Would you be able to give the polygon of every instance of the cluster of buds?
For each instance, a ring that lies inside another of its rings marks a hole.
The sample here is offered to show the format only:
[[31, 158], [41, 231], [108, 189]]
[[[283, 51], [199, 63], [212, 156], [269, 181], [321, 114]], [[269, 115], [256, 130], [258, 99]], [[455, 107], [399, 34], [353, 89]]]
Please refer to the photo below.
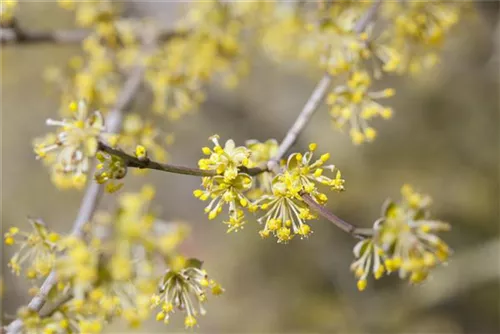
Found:
[[94, 177], [95, 181], [100, 184], [106, 184], [106, 192], [112, 193], [118, 191], [123, 185], [123, 183], [115, 183], [114, 180], [122, 179], [126, 176], [127, 172], [127, 168], [126, 164], [123, 159], [115, 155], [109, 154], [105, 152], [100, 151], [96, 153], [96, 157], [99, 162], [96, 166], [96, 171]]

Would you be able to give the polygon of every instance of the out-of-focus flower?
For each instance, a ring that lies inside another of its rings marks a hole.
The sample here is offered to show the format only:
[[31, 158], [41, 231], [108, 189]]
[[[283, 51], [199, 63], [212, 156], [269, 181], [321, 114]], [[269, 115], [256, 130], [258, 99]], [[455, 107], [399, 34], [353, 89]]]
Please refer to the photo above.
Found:
[[[179, 35], [170, 39], [148, 58], [147, 65], [146, 81], [150, 86], [154, 94], [153, 110], [174, 120], [195, 109], [205, 100], [204, 86], [211, 81], [220, 79], [223, 84], [231, 88], [237, 85], [240, 77], [246, 74], [248, 66], [248, 62], [243, 51], [244, 45], [241, 41], [246, 27], [256, 24], [255, 14], [239, 9], [240, 5], [230, 4], [222, 4], [217, 1], [205, 1], [201, 2], [193, 2], [189, 4], [186, 16], [182, 21], [178, 30]], [[263, 6], [253, 6], [258, 8]]]
[[376, 221], [374, 225], [374, 236], [358, 242], [354, 249], [354, 254], [356, 258], [351, 267], [358, 279], [358, 287], [361, 291], [366, 287], [368, 274], [371, 270], [377, 279], [381, 277], [384, 272], [391, 272], [398, 271], [401, 279], [408, 278], [411, 283], [419, 283], [425, 280], [433, 267], [440, 263], [445, 263], [451, 253], [449, 246], [436, 235], [438, 232], [450, 230], [449, 224], [439, 221], [429, 219], [429, 213], [430, 197], [414, 192], [410, 186], [404, 185], [401, 191], [404, 199], [397, 203], [388, 201], [383, 208], [383, 217]]
[[[167, 134], [158, 127], [153, 120], [145, 120], [140, 115], [133, 113], [126, 115], [124, 119], [123, 128], [122, 132], [119, 134], [116, 145], [125, 151], [131, 152], [136, 150], [138, 145], [142, 146], [146, 151], [149, 158], [155, 161], [164, 163], [168, 161], [168, 154], [165, 148], [173, 143], [174, 138], [172, 134]], [[135, 173], [144, 173], [146, 170], [134, 170]]]
[[74, 236], [68, 236], [59, 241], [65, 250], [64, 254], [56, 259], [54, 268], [57, 276], [60, 281], [69, 285], [75, 299], [79, 299], [84, 300], [86, 295], [93, 287], [99, 277], [99, 269], [98, 264], [100, 251], [99, 250], [100, 244], [99, 239], [95, 238], [88, 244], [83, 240]]
[[401, 73], [408, 72], [412, 74], [417, 74], [435, 65], [439, 60], [438, 52], [443, 43], [445, 35], [458, 23], [461, 13], [466, 11], [469, 5], [467, 1], [461, 2], [432, 1], [428, 2], [412, 2], [407, 5], [395, 2], [391, 2], [384, 6], [382, 13], [394, 22], [382, 35], [381, 39], [387, 41], [392, 49], [398, 50], [401, 55], [401, 60], [396, 68]]
[[358, 289], [363, 292], [367, 285], [367, 277], [371, 272], [376, 279], [380, 279], [385, 272], [385, 270], [383, 258], [384, 254], [383, 250], [379, 246], [378, 247], [370, 237], [357, 243], [353, 251], [356, 260], [352, 263], [351, 268], [358, 280], [357, 285]]
[[55, 263], [56, 253], [60, 248], [57, 243], [62, 238], [59, 234], [49, 231], [46, 226], [41, 220], [35, 219], [30, 219], [33, 231], [29, 233], [21, 231], [16, 227], [11, 227], [4, 235], [4, 243], [9, 246], [17, 245], [19, 249], [10, 260], [8, 265], [16, 275], [20, 275], [22, 269], [25, 267], [23, 273], [27, 278], [32, 279], [46, 277], [52, 269]]
[[115, 13], [112, 5], [112, 1], [106, 0], [101, 0], [90, 2], [82, 2], [74, 0], [58, 0], [58, 3], [62, 8], [75, 11], [76, 21], [79, 26], [85, 27], [89, 27], [93, 25], [93, 24], [107, 22], [112, 18]]
[[7, 26], [11, 23], [13, 18], [14, 18], [14, 14], [18, 5], [18, 1], [16, 0], [2, 0], [0, 3], [0, 25], [3, 26]]
[[376, 117], [381, 117], [385, 119], [391, 118], [392, 114], [392, 109], [380, 105], [376, 100], [393, 96], [395, 92], [394, 89], [389, 88], [382, 91], [370, 92], [371, 79], [367, 72], [353, 72], [350, 77], [346, 86], [337, 86], [327, 97], [327, 104], [331, 106], [330, 114], [333, 118], [333, 125], [339, 128], [350, 127], [350, 135], [352, 140], [356, 145], [368, 141], [372, 141], [376, 136], [376, 130], [368, 125], [368, 121]]
[[101, 114], [97, 111], [89, 113], [85, 102], [81, 101], [78, 103], [74, 102], [69, 105], [72, 112], [72, 117], [59, 121], [48, 119], [46, 124], [58, 127], [56, 134], [50, 134], [46, 137], [35, 140], [34, 147], [37, 158], [46, 160], [51, 165], [52, 173], [72, 175], [74, 184], [78, 185], [86, 182], [86, 175], [89, 168], [89, 158], [94, 157], [97, 151], [99, 138], [103, 133], [105, 129], [104, 120]]

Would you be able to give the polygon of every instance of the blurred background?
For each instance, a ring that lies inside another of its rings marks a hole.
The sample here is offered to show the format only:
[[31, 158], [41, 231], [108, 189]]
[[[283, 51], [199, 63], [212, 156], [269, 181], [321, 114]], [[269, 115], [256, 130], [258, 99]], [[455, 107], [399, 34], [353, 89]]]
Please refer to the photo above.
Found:
[[[207, 315], [200, 320], [199, 332], [254, 333], [499, 333], [499, 253], [499, 75], [499, 2], [478, 2], [479, 19], [461, 23], [447, 41], [441, 65], [417, 78], [389, 78], [382, 85], [396, 88], [397, 94], [387, 103], [395, 109], [394, 120], [373, 122], [380, 134], [373, 144], [353, 146], [348, 135], [332, 129], [326, 107], [319, 110], [295, 146], [297, 150], [306, 149], [309, 142], [317, 142], [320, 152], [329, 152], [346, 180], [346, 192], [330, 197], [329, 208], [344, 220], [370, 228], [387, 196], [398, 199], [401, 185], [408, 182], [434, 198], [433, 217], [450, 222], [453, 228], [444, 238], [455, 251], [448, 265], [437, 269], [430, 280], [421, 286], [410, 286], [392, 276], [371, 283], [363, 293], [357, 292], [355, 279], [349, 269], [355, 240], [322, 219], [312, 223], [314, 233], [307, 241], [295, 240], [284, 247], [273, 239], [261, 240], [256, 222], [250, 222], [242, 232], [226, 235], [224, 225], [218, 221], [208, 221], [203, 212], [204, 204], [192, 196], [192, 190], [199, 186], [200, 178], [153, 172], [144, 177], [129, 176], [123, 191], [135, 191], [145, 182], [156, 184], [158, 190], [155, 206], [163, 219], [189, 222], [194, 231], [184, 247], [185, 253], [204, 259], [207, 270], [227, 289], [225, 295], [210, 300]], [[77, 45], [34, 44], [1, 46], [2, 175], [2, 226], [29, 229], [27, 216], [41, 217], [53, 230], [69, 232], [83, 194], [77, 191], [58, 191], [51, 183], [46, 169], [34, 156], [30, 141], [46, 132], [45, 119], [55, 116], [59, 101], [41, 77], [46, 66], [63, 64], [80, 49]], [[172, 163], [195, 166], [208, 137], [215, 133], [241, 144], [248, 139], [282, 138], [309, 96], [320, 75], [305, 67], [288, 67], [271, 61], [255, 50], [249, 75], [234, 92], [211, 86], [207, 101], [198, 112], [173, 125], [165, 124], [167, 131], [175, 131], [176, 141], [170, 151]], [[53, 29], [72, 26], [72, 15], [57, 8], [56, 3], [22, 2], [18, 20], [28, 29]], [[13, 251], [7, 248], [2, 251], [4, 321], [9, 321], [18, 307], [29, 301], [26, 282], [13, 276], [6, 265]], [[126, 6], [131, 13], [173, 16], [172, 4], [130, 3]], [[152, 321], [142, 328], [143, 332], [182, 332], [182, 316], [174, 317], [174, 323], [167, 327]], [[106, 195], [100, 209], [112, 207], [115, 195]], [[142, 98], [133, 106], [137, 111], [146, 109], [149, 102]], [[127, 330], [119, 324], [113, 324], [107, 331], [117, 333]]]

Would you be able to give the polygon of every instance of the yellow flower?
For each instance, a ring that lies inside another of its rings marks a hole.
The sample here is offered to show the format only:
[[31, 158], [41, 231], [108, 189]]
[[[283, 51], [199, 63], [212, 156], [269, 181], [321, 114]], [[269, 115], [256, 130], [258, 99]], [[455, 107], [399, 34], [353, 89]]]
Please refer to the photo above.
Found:
[[215, 281], [209, 280], [206, 271], [201, 269], [201, 262], [195, 259], [174, 258], [173, 261], [181, 263], [181, 265], [168, 266], [172, 269], [167, 270], [160, 283], [158, 294], [153, 295], [151, 299], [152, 307], [161, 307], [161, 311], [156, 316], [157, 321], [161, 321], [168, 323], [170, 315], [177, 309], [186, 312], [185, 323], [186, 328], [193, 327], [197, 322], [196, 317], [199, 315], [204, 315], [206, 312], [202, 305], [207, 299], [206, 295], [209, 288], [213, 294], [218, 295], [224, 291]]
[[54, 232], [49, 231], [43, 221], [36, 219], [30, 219], [30, 223], [33, 229], [31, 233], [21, 231], [16, 227], [11, 227], [4, 235], [4, 241], [6, 245], [11, 246], [18, 245], [19, 249], [10, 260], [8, 265], [16, 275], [20, 275], [22, 269], [25, 269], [25, 274], [30, 280], [47, 276], [53, 268], [55, 261], [56, 253], [59, 249], [58, 242], [61, 236]]
[[369, 91], [371, 80], [367, 72], [354, 71], [350, 76], [346, 86], [337, 86], [327, 97], [327, 103], [331, 106], [330, 113], [333, 119], [334, 126], [341, 129], [350, 125], [350, 134], [352, 141], [356, 144], [360, 144], [364, 142], [370, 142], [374, 140], [376, 136], [376, 130], [368, 125], [368, 121], [376, 117], [381, 117], [388, 120], [392, 115], [392, 110], [379, 104], [376, 100], [393, 96], [395, 93], [394, 89], [386, 89], [382, 91], [374, 92]]
[[73, 236], [69, 236], [62, 239], [61, 243], [66, 251], [63, 256], [57, 258], [55, 264], [56, 276], [62, 281], [71, 284], [74, 295], [76, 299], [84, 300], [86, 294], [92, 287], [98, 278], [98, 267], [99, 253], [98, 246], [95, 241], [89, 246], [82, 240]]
[[214, 170], [218, 175], [223, 175], [225, 179], [229, 181], [233, 179], [238, 175], [240, 167], [247, 167], [249, 163], [249, 158], [251, 154], [250, 150], [243, 146], [237, 147], [236, 146], [233, 140], [227, 140], [223, 149], [218, 141], [219, 135], [215, 135], [210, 138], [214, 144], [213, 150], [206, 147], [201, 150], [210, 157], [204, 159], [200, 159], [199, 164], [200, 169], [207, 170]]
[[360, 291], [363, 291], [367, 285], [367, 277], [371, 272], [376, 279], [379, 279], [387, 271], [383, 263], [383, 257], [385, 257], [383, 250], [378, 246], [375, 243], [371, 238], [367, 238], [358, 242], [355, 246], [353, 251], [356, 259], [351, 265], [351, 269], [358, 280], [357, 286]]
[[18, 1], [16, 0], [2, 0], [1, 4], [0, 5], [0, 23], [5, 24], [8, 28], [8, 26], [14, 17], [14, 14], [18, 5]]
[[[73, 111], [73, 117], [59, 121], [48, 119], [46, 124], [59, 127], [56, 135], [51, 135], [35, 142], [34, 149], [38, 159], [47, 159], [52, 167], [52, 172], [56, 174], [71, 174], [76, 185], [81, 184], [80, 180], [85, 176], [89, 168], [89, 158], [94, 157], [97, 151], [99, 135], [102, 135], [105, 129], [103, 116], [97, 111], [89, 115], [85, 102], [81, 101], [77, 104], [77, 109]], [[56, 156], [51, 156], [53, 151]]]
[[203, 200], [211, 199], [205, 210], [209, 219], [215, 219], [222, 211], [224, 205], [228, 205], [229, 217], [229, 221], [224, 222], [228, 225], [228, 232], [237, 231], [244, 225], [244, 215], [241, 209], [248, 206], [249, 202], [243, 193], [250, 189], [252, 184], [252, 178], [248, 175], [240, 172], [235, 178], [229, 179], [222, 176], [208, 177], [203, 178], [203, 185], [206, 190], [194, 190], [194, 196]]
[[383, 207], [382, 217], [374, 223], [374, 233], [373, 237], [362, 240], [354, 247], [354, 253], [356, 258], [351, 267], [359, 281], [358, 286], [365, 287], [367, 276], [371, 268], [376, 279], [380, 278], [384, 272], [398, 272], [401, 279], [408, 279], [412, 283], [420, 283], [428, 277], [431, 269], [440, 263], [445, 263], [451, 252], [449, 246], [436, 235], [439, 231], [449, 231], [450, 227], [447, 223], [429, 219], [429, 212], [430, 198], [415, 192], [409, 185], [404, 185], [401, 190], [403, 197], [401, 201], [397, 203], [388, 200]]
[[[308, 237], [312, 232], [310, 226], [305, 222], [316, 218], [304, 201], [301, 196], [307, 194], [313, 197], [317, 202], [322, 204], [327, 201], [327, 195], [318, 191], [317, 184], [329, 185], [332, 190], [339, 191], [344, 190], [344, 182], [339, 171], [332, 165], [325, 166], [324, 164], [329, 158], [329, 154], [324, 154], [314, 162], [312, 158], [317, 146], [314, 142], [309, 145], [310, 150], [303, 155], [299, 153], [291, 154], [283, 171], [274, 177], [272, 184], [272, 194], [263, 196], [254, 203], [267, 213], [258, 219], [259, 223], [263, 224], [264, 228], [259, 232], [262, 237], [266, 237], [272, 234], [277, 238], [279, 243], [286, 243], [292, 239], [294, 235], [298, 235], [302, 238]], [[327, 171], [336, 172], [333, 179], [323, 174]]]

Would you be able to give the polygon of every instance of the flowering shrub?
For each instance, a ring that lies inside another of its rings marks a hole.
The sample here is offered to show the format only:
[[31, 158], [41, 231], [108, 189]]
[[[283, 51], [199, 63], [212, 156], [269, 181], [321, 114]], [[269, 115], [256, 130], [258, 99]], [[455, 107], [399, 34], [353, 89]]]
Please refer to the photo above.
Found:
[[[65, 67], [47, 69], [45, 76], [61, 93], [60, 121], [49, 119], [46, 124], [57, 129], [34, 140], [34, 154], [48, 167], [53, 184], [62, 190], [87, 186], [87, 191], [71, 234], [58, 234], [39, 219], [30, 219], [33, 231], [24, 233], [16, 227], [9, 228], [4, 236], [5, 245], [18, 248], [8, 264], [14, 274], [24, 276], [38, 286], [31, 304], [19, 309], [16, 320], [6, 327], [6, 332], [47, 333], [99, 333], [110, 320], [123, 319], [132, 327], [137, 327], [153, 313], [158, 321], [168, 323], [174, 312], [183, 312], [186, 329], [197, 325], [199, 316], [206, 313], [204, 306], [209, 294], [219, 295], [225, 290], [208, 275], [200, 260], [185, 257], [178, 248], [190, 231], [186, 225], [161, 221], [151, 207], [155, 192], [154, 186], [145, 186], [138, 192], [119, 193], [131, 169], [142, 174], [149, 169], [201, 177], [201, 186], [192, 193], [206, 203], [205, 211], [210, 221], [221, 216], [228, 232], [239, 231], [247, 224], [259, 223], [261, 238], [275, 237], [278, 243], [286, 244], [294, 239], [307, 239], [313, 233], [312, 222], [322, 217], [359, 240], [354, 247], [354, 261], [351, 266], [359, 290], [365, 290], [370, 273], [377, 279], [393, 272], [415, 284], [424, 281], [435, 266], [446, 262], [452, 251], [436, 234], [450, 229], [451, 225], [429, 218], [430, 199], [403, 185], [401, 202], [387, 202], [371, 229], [361, 229], [338, 218], [325, 208], [325, 204], [345, 189], [346, 185], [338, 166], [329, 163], [330, 153], [317, 154], [318, 146], [312, 142], [307, 152], [287, 153], [316, 110], [322, 105], [328, 106], [334, 128], [347, 129], [354, 144], [373, 142], [377, 133], [371, 122], [376, 118], [391, 119], [394, 110], [384, 101], [395, 94], [394, 88], [374, 89], [373, 84], [383, 75], [418, 74], [436, 63], [444, 37], [469, 7], [467, 3], [438, 1], [424, 2], [338, 1], [298, 2], [235, 2], [207, 1], [190, 3], [185, 16], [171, 30], [165, 31], [150, 22], [123, 16], [111, 1], [80, 2], [71, 0], [59, 0], [60, 7], [74, 12], [76, 25], [86, 29], [84, 36], [76, 35], [84, 55], [72, 58]], [[203, 104], [207, 84], [216, 81], [233, 88], [248, 70], [250, 43], [261, 46], [270, 57], [281, 62], [304, 62], [325, 73], [284, 140], [248, 141], [239, 147], [231, 138], [222, 143], [218, 135], [211, 136], [211, 146], [204, 147], [197, 168], [172, 165], [165, 147], [173, 143], [173, 136], [157, 127], [159, 117], [174, 121]], [[16, 1], [3, 1], [0, 14], [1, 25], [16, 32], [16, 40], [29, 42], [31, 34], [22, 31], [15, 18]], [[152, 93], [151, 113], [132, 114], [125, 112], [142, 86]], [[93, 212], [102, 190], [118, 195], [115, 212]], [[57, 34], [45, 34], [47, 41], [59, 42]], [[46, 312], [44, 305], [47, 301], [53, 307]], [[338, 79], [338, 84], [332, 86], [332, 75]]]

